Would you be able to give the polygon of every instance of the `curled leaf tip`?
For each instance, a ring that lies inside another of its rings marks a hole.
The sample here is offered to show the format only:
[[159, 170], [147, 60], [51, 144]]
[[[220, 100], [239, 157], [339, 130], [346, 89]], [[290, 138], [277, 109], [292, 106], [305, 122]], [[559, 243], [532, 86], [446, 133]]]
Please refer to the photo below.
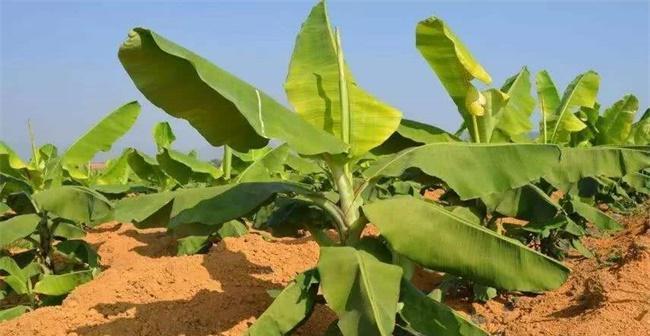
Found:
[[122, 43], [121, 49], [128, 49], [137, 48], [141, 46], [142, 42], [141, 37], [137, 30], [139, 28], [134, 28], [129, 31], [127, 35], [127, 39]]

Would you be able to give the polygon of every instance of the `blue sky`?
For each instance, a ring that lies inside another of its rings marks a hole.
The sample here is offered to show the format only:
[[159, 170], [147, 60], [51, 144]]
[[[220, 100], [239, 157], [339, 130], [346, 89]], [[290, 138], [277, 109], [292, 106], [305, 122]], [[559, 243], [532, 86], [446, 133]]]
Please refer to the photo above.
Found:
[[[146, 101], [132, 84], [117, 59], [117, 49], [131, 27], [146, 27], [200, 54], [285, 103], [286, 98], [282, 87], [296, 33], [315, 1], [265, 2], [99, 2], [45, 2], [1, 0], [1, 81], [0, 138], [26, 157], [30, 153], [26, 122], [31, 119], [38, 143], [51, 142], [64, 149], [104, 115], [126, 102], [136, 99], [143, 103], [143, 111], [135, 127], [112, 149], [115, 154], [128, 145], [152, 152], [151, 128], [159, 120], [170, 120], [178, 138], [176, 146], [182, 150], [198, 149], [204, 159], [216, 157], [219, 150], [211, 147], [182, 120], [172, 119]], [[358, 1], [329, 1], [329, 10], [333, 24], [340, 27], [347, 60], [361, 85], [376, 96], [400, 109], [406, 117], [453, 130], [459, 125], [460, 119], [452, 102], [414, 46], [414, 30], [416, 22], [434, 14], [443, 18], [491, 74], [497, 86], [525, 65], [534, 72], [547, 68], [561, 89], [579, 73], [594, 68], [601, 76], [600, 102], [607, 107], [628, 92], [637, 95], [644, 110], [650, 104], [649, 25], [650, 8], [647, 1], [627, 2], [465, 2], [438, 1], [418, 2], [386, 1], [376, 4]]]

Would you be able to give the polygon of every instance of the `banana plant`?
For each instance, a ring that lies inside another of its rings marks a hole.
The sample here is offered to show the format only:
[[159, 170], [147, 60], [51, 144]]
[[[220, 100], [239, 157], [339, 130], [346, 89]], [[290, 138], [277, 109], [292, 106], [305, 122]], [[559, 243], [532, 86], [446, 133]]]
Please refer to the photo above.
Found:
[[[142, 227], [162, 224], [172, 228], [199, 227], [211, 230], [255, 211], [279, 195], [311, 206], [329, 220], [305, 227], [320, 245], [320, 258], [316, 267], [301, 274], [281, 292], [246, 333], [250, 335], [282, 335], [290, 332], [309, 316], [321, 292], [326, 304], [339, 316], [335, 328], [345, 335], [392, 335], [394, 331], [415, 334], [486, 335], [484, 331], [462, 315], [424, 294], [410, 282], [410, 267], [414, 264], [463, 277], [484, 285], [511, 290], [538, 292], [558, 287], [566, 280], [569, 270], [560, 263], [505, 237], [496, 234], [434, 203], [410, 197], [371, 201], [363, 197], [383, 178], [401, 176], [410, 169], [418, 169], [428, 176], [442, 180], [465, 201], [519, 187], [539, 178], [560, 160], [560, 150], [554, 145], [508, 144], [427, 143], [382, 155], [377, 160], [363, 161], [365, 155], [385, 142], [399, 129], [402, 119], [399, 111], [373, 97], [356, 82], [345, 60], [339, 31], [331, 28], [324, 1], [314, 6], [299, 32], [290, 64], [285, 89], [294, 112], [278, 103], [264, 93], [194, 53], [148, 29], [134, 28], [118, 52], [120, 61], [138, 89], [154, 104], [170, 115], [187, 120], [213, 146], [227, 146], [241, 152], [262, 148], [272, 139], [325, 170], [335, 194], [320, 191], [312, 185], [283, 180], [241, 179], [235, 183], [205, 188], [192, 188], [125, 199], [116, 206], [116, 218], [135, 222]], [[378, 227], [380, 236], [362, 235], [369, 222]], [[294, 211], [289, 216], [298, 216], [304, 212]]]
[[[41, 147], [37, 150], [35, 145], [32, 141], [32, 157], [29, 163], [25, 163], [18, 155], [5, 144], [0, 141], [0, 178], [5, 181], [9, 180], [28, 186], [30, 190], [42, 190], [67, 183], [89, 185], [96, 184], [96, 179], [109, 178], [89, 169], [89, 163], [98, 152], [111, 150], [112, 144], [124, 135], [133, 125], [140, 113], [140, 105], [134, 101], [120, 107], [106, 116], [72, 144], [61, 156], [57, 156], [57, 150], [55, 146], [48, 144]], [[116, 172], [108, 172], [112, 175]]]
[[[538, 95], [542, 114], [542, 121], [540, 125], [541, 135], [540, 140], [545, 143], [556, 142], [560, 139], [565, 139], [570, 147], [605, 145], [613, 146], [626, 144], [628, 139], [634, 136], [632, 131], [636, 114], [639, 108], [639, 103], [637, 98], [629, 93], [608, 108], [600, 115], [600, 105], [596, 99], [598, 78], [594, 71], [579, 75], [569, 86], [565, 92], [562, 102], [567, 101], [564, 113], [564, 123], [554, 123], [563, 109], [555, 85], [547, 71], [540, 71], [536, 77]], [[643, 137], [640, 137], [639, 145], [643, 144]]]
[[190, 153], [186, 154], [170, 148], [176, 138], [170, 126], [167, 122], [162, 122], [155, 125], [153, 131], [153, 135], [158, 151], [156, 158], [163, 172], [169, 176], [181, 186], [185, 186], [191, 183], [196, 183], [211, 184], [217, 179], [222, 176], [223, 172], [219, 169], [210, 163], [202, 161]]
[[37, 192], [31, 195], [24, 192], [13, 193], [3, 200], [7, 208], [11, 210], [0, 215], [0, 281], [2, 297], [0, 297], [0, 321], [16, 317], [25, 312], [41, 306], [57, 304], [75, 287], [94, 278], [100, 272], [99, 257], [92, 246], [82, 239], [85, 235], [84, 226], [92, 226], [111, 218], [112, 214], [112, 204], [100, 194], [92, 190], [78, 186], [60, 186]]
[[[588, 181], [619, 180], [630, 173], [628, 180], [634, 184], [643, 186], [644, 175], [638, 172], [648, 166], [647, 149], [640, 148], [630, 149], [611, 147], [623, 144], [632, 134], [632, 122], [639, 103], [634, 96], [628, 95], [608, 109], [602, 117], [598, 115], [596, 96], [600, 79], [594, 71], [581, 74], [570, 84], [561, 99], [548, 72], [542, 70], [536, 77], [537, 94], [542, 117], [539, 142], [562, 144], [573, 146], [590, 141], [595, 145], [606, 145], [610, 147], [591, 150], [563, 149], [562, 162], [539, 181], [520, 188], [482, 198], [480, 202], [462, 204], [483, 219], [485, 225], [494, 226], [496, 220], [505, 217], [514, 217], [530, 222], [522, 231], [527, 235], [516, 237], [529, 244], [532, 231], [534, 239], [545, 239], [553, 236], [556, 244], [558, 235], [586, 254], [590, 254], [580, 243], [579, 237], [585, 234], [585, 221], [589, 220], [602, 230], [609, 231], [622, 228], [610, 217], [592, 206], [594, 194], [589, 195], [578, 189]], [[528, 134], [534, 129], [530, 119], [536, 105], [531, 89], [530, 74], [525, 66], [517, 75], [507, 79], [502, 88], [479, 90], [475, 85], [474, 78], [488, 85], [492, 78], [460, 40], [443, 21], [437, 18], [430, 18], [419, 23], [416, 29], [416, 46], [434, 71], [458, 108], [464, 120], [463, 127], [468, 129], [471, 141], [480, 143], [533, 142]], [[408, 181], [406, 192], [412, 194], [428, 186], [415, 181], [416, 175], [407, 181], [397, 181], [402, 187]], [[548, 196], [557, 189], [567, 195], [558, 204]], [[554, 252], [549, 254], [555, 257], [562, 257], [564, 251], [552, 248]], [[384, 194], [393, 194], [403, 192], [391, 186]], [[521, 233], [520, 227], [509, 233], [494, 227], [505, 234]], [[443, 199], [443, 203], [455, 207], [458, 203]], [[600, 162], [599, 169], [589, 165], [595, 162]], [[544, 205], [539, 207], [530, 207], [531, 203]], [[565, 175], [559, 179], [555, 174]]]

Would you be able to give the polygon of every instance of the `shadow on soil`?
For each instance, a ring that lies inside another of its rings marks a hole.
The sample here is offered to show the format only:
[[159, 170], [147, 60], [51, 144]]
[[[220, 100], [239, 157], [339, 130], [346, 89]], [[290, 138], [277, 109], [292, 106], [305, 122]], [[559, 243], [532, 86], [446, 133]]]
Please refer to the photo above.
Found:
[[202, 263], [212, 278], [220, 282], [222, 287], [221, 291], [200, 290], [193, 298], [186, 300], [161, 301], [143, 304], [124, 302], [98, 305], [92, 308], [112, 321], [106, 323], [92, 326], [84, 326], [73, 331], [80, 335], [88, 336], [95, 335], [147, 335], [170, 336], [182, 335], [191, 336], [203, 336], [209, 333], [216, 334], [228, 330], [243, 320], [260, 315], [271, 302], [267, 289], [282, 288], [281, 284], [259, 279], [254, 276], [272, 273], [271, 267], [253, 264], [240, 252], [227, 251], [205, 255]]
[[173, 237], [164, 231], [154, 232], [144, 232], [133, 229], [130, 229], [120, 234], [136, 240], [145, 245], [132, 248], [131, 250], [145, 257], [157, 258], [165, 256], [175, 256], [175, 243]]

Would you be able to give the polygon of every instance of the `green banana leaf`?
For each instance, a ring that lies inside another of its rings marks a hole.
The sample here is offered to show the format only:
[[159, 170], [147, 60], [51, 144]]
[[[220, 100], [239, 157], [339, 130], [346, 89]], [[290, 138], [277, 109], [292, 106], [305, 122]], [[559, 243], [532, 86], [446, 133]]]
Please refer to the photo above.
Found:
[[28, 166], [20, 157], [17, 153], [10, 148], [7, 144], [0, 140], [0, 172], [7, 174], [11, 171], [17, 171], [22, 170], [27, 168]]
[[593, 107], [596, 102], [597, 95], [599, 87], [599, 75], [595, 72], [589, 71], [577, 76], [569, 85], [565, 91], [558, 107], [551, 116], [551, 118], [547, 118], [547, 130], [549, 130], [549, 142], [556, 143], [568, 142], [568, 138], [571, 132], [577, 132], [582, 130], [586, 127], [585, 123], [575, 116], [574, 112], [581, 107]]
[[35, 170], [43, 170], [47, 165], [49, 161], [54, 159], [58, 157], [58, 148], [52, 144], [45, 144], [38, 148], [35, 154], [31, 159], [29, 165]]
[[530, 71], [524, 66], [521, 71], [516, 75], [508, 79], [501, 89], [509, 98], [500, 112], [499, 122], [496, 126], [497, 130], [501, 133], [509, 140], [513, 141], [524, 135], [527, 135], [533, 128], [530, 118], [535, 108], [536, 103], [534, 98], [531, 93]]
[[87, 270], [89, 271], [80, 271], [57, 275], [50, 274], [44, 275], [42, 279], [34, 285], [33, 291], [36, 293], [55, 296], [67, 294], [72, 291], [76, 287], [93, 279], [93, 271]]
[[430, 143], [449, 142], [453, 142], [462, 141], [457, 137], [437, 127], [416, 121], [406, 119], [402, 119], [398, 128], [386, 141], [379, 146], [374, 148], [370, 151], [370, 155], [378, 156], [390, 154], [394, 154], [404, 149]]
[[154, 127], [152, 132], [154, 140], [157, 146], [159, 151], [164, 148], [169, 148], [176, 139], [175, 135], [172, 130], [168, 122], [158, 122]]
[[108, 220], [112, 217], [113, 208], [111, 202], [102, 195], [88, 188], [77, 186], [63, 186], [52, 188], [38, 192], [33, 195], [33, 199], [41, 211], [45, 211], [80, 224], [84, 224], [90, 226], [94, 226], [104, 220]]
[[637, 172], [650, 167], [650, 150], [644, 149], [621, 148], [617, 147], [594, 147], [590, 148], [562, 148], [561, 160], [553, 165], [543, 176], [544, 179], [556, 188], [566, 193], [570, 191], [575, 185], [579, 181], [583, 178], [601, 176], [612, 178], [620, 178], [626, 175]]
[[9, 320], [17, 317], [31, 310], [28, 306], [19, 305], [17, 306], [2, 310], [0, 310], [0, 322]]
[[[490, 89], [482, 92], [482, 93], [486, 100], [486, 103], [484, 107], [484, 113], [481, 117], [476, 117], [479, 137], [481, 143], [499, 142], [498, 130], [497, 127], [500, 123], [502, 113], [501, 113], [507, 104], [509, 97], [498, 89]], [[501, 142], [509, 140], [509, 139], [505, 134], [500, 136], [502, 141]]]
[[638, 145], [643, 146], [650, 145], [650, 108], [645, 111], [640, 120], [633, 124], [632, 129], [629, 136], [627, 140], [627, 144]]
[[30, 273], [25, 270], [20, 268], [16, 262], [12, 258], [8, 257], [0, 257], [0, 269], [8, 274], [1, 279], [18, 294], [25, 294], [29, 292], [28, 282]]
[[622, 178], [623, 182], [624, 182], [633, 188], [636, 192], [643, 193], [650, 196], [650, 174], [644, 173], [631, 173], [626, 175]]
[[576, 213], [590, 222], [595, 226], [601, 230], [606, 231], [618, 231], [624, 228], [614, 219], [605, 213], [594, 207], [581, 201], [575, 197], [571, 197], [570, 203], [573, 209]]
[[318, 275], [316, 270], [312, 269], [298, 275], [295, 280], [282, 290], [282, 292], [275, 298], [273, 302], [266, 310], [253, 324], [246, 332], [245, 335], [254, 336], [271, 336], [275, 335], [280, 336], [288, 334], [297, 326], [310, 315], [313, 309], [318, 289]]
[[392, 248], [398, 253], [428, 268], [453, 274], [485, 285], [509, 290], [528, 291], [542, 291], [557, 288], [568, 278], [569, 269], [560, 263], [524, 246], [519, 242], [503, 237], [488, 229], [473, 224], [453, 214], [442, 207], [433, 203], [409, 197], [400, 197], [364, 205], [363, 212], [369, 221], [377, 226]]
[[560, 149], [553, 145], [521, 144], [492, 144], [488, 145], [457, 143], [434, 143], [408, 149], [394, 155], [379, 160], [371, 165], [364, 173], [368, 180], [372, 181], [382, 176], [399, 176], [409, 168], [418, 168], [427, 175], [437, 177], [446, 182], [463, 200], [475, 198], [520, 187], [542, 176], [550, 169], [557, 166], [560, 156]]
[[123, 185], [128, 183], [131, 172], [128, 160], [129, 160], [130, 151], [131, 150], [127, 149], [117, 158], [108, 161], [105, 168], [101, 171], [99, 176], [97, 176], [94, 184], [99, 185]]
[[[295, 45], [285, 86], [288, 98], [299, 115], [307, 122], [339, 138], [343, 138], [340, 86], [339, 80], [338, 53], [336, 41], [330, 25], [324, 1], [320, 1], [313, 8], [302, 26]], [[345, 74], [349, 100], [349, 133], [350, 155], [356, 157], [362, 155], [383, 142], [397, 129], [402, 115], [398, 110], [379, 101], [358, 86], [346, 65]]]
[[596, 143], [602, 145], [624, 145], [632, 130], [635, 116], [639, 108], [639, 103], [637, 98], [633, 95], [626, 95], [605, 111], [603, 116], [597, 122], [597, 128], [599, 132], [596, 137]]
[[207, 250], [207, 249], [211, 244], [209, 235], [192, 235], [177, 239], [177, 256], [193, 255]]
[[346, 145], [331, 135], [312, 126], [264, 93], [211, 63], [205, 59], [151, 31], [143, 28], [134, 28], [120, 48], [118, 54], [120, 61], [138, 89], [155, 105], [174, 117], [185, 119], [211, 144], [215, 146], [227, 145], [241, 152], [265, 146], [270, 138], [274, 138], [289, 143], [291, 147], [301, 154], [312, 155], [323, 153], [341, 153], [346, 151]]
[[491, 77], [472, 55], [467, 48], [441, 19], [435, 17], [431, 17], [418, 23], [416, 29], [416, 47], [434, 71], [458, 108], [465, 122], [470, 128], [470, 135], [473, 128], [470, 115], [465, 106], [465, 99], [472, 86], [471, 80], [477, 79], [486, 84], [491, 83]]
[[85, 179], [89, 177], [86, 167], [90, 160], [100, 151], [109, 151], [113, 143], [124, 135], [132, 127], [140, 113], [140, 106], [138, 102], [134, 101], [122, 106], [108, 115], [100, 121], [81, 137], [73, 143], [61, 157], [61, 163], [64, 169], [74, 178]]
[[156, 157], [157, 161], [162, 171], [171, 177], [181, 185], [187, 185], [190, 181], [203, 182], [207, 182], [213, 179], [217, 179], [223, 175], [222, 171], [209, 162], [202, 161], [193, 156], [179, 152], [170, 148], [163, 148], [161, 152]]
[[321, 282], [321, 289], [329, 307], [339, 316], [338, 326], [345, 336], [363, 335], [378, 335], [387, 336], [392, 335], [398, 303], [400, 281], [402, 277], [402, 269], [398, 266], [383, 262], [368, 252], [350, 247], [320, 247], [320, 257], [317, 267]]
[[121, 222], [132, 222], [139, 228], [166, 227], [169, 221], [174, 198], [174, 192], [168, 191], [164, 191], [159, 193], [138, 195], [133, 197], [124, 198], [116, 202], [114, 213], [114, 219]]
[[492, 194], [481, 198], [489, 210], [503, 215], [536, 222], [549, 220], [553, 218], [562, 211], [562, 207], [550, 198], [543, 190], [531, 183], [516, 189], [509, 190], [503, 193]]
[[7, 211], [11, 210], [11, 209], [6, 203], [2, 202], [0, 202], [0, 216], [4, 215]]
[[[288, 182], [255, 182], [224, 185], [207, 188], [196, 188], [180, 189], [176, 191], [137, 196], [123, 199], [116, 203], [115, 210], [115, 220], [126, 222], [144, 223], [141, 227], [167, 227], [178, 230], [181, 226], [190, 224], [213, 225], [220, 225], [230, 220], [239, 218], [250, 213], [265, 203], [277, 193], [311, 194], [310, 190], [301, 185]], [[150, 218], [156, 218], [158, 222], [152, 222]]]
[[142, 180], [147, 182], [164, 190], [168, 188], [172, 182], [170, 178], [164, 173], [155, 159], [137, 150], [129, 148], [128, 161], [130, 169], [134, 172], [134, 174]]
[[74, 258], [78, 259], [92, 268], [96, 268], [99, 267], [99, 261], [100, 257], [92, 246], [87, 242], [83, 240], [66, 240], [59, 243], [55, 246], [57, 252], [64, 254], [70, 258]]
[[236, 183], [247, 182], [260, 182], [273, 180], [277, 180], [274, 175], [284, 172], [284, 164], [286, 161], [289, 154], [289, 145], [283, 144], [267, 152], [262, 156], [258, 158], [239, 174], [235, 180]]
[[538, 72], [536, 79], [536, 84], [540, 110], [542, 114], [542, 120], [540, 126], [541, 136], [543, 140], [543, 143], [548, 143], [550, 134], [549, 133], [547, 120], [551, 120], [555, 112], [558, 108], [560, 104], [560, 98], [556, 87], [549, 73], [545, 70]]
[[447, 132], [437, 127], [423, 123], [407, 119], [402, 119], [396, 133], [403, 137], [420, 144], [424, 144], [442, 142], [453, 142], [460, 141], [460, 139], [454, 135]]
[[400, 301], [403, 305], [399, 312], [400, 317], [404, 320], [406, 324], [405, 328], [410, 332], [416, 335], [464, 336], [486, 336], [489, 334], [473, 323], [445, 305], [427, 296], [407, 281], [402, 281], [400, 296]]
[[86, 233], [82, 228], [78, 226], [68, 222], [61, 220], [56, 220], [54, 221], [50, 221], [50, 227], [54, 227], [53, 235], [57, 237], [61, 237], [67, 239], [79, 239], [84, 237]]
[[40, 216], [33, 214], [27, 214], [23, 215], [19, 215], [3, 221], [0, 221], [0, 249], [1, 249], [19, 239], [25, 238], [33, 233], [41, 220]]
[[[40, 170], [32, 168], [32, 167], [24, 162], [17, 153], [6, 144], [0, 140], [0, 192], [3, 194], [8, 194], [16, 190], [21, 190], [32, 189], [33, 185], [37, 185], [41, 183], [42, 174]], [[2, 190], [5, 188], [2, 188], [4, 183], [8, 183], [11, 190]]]

